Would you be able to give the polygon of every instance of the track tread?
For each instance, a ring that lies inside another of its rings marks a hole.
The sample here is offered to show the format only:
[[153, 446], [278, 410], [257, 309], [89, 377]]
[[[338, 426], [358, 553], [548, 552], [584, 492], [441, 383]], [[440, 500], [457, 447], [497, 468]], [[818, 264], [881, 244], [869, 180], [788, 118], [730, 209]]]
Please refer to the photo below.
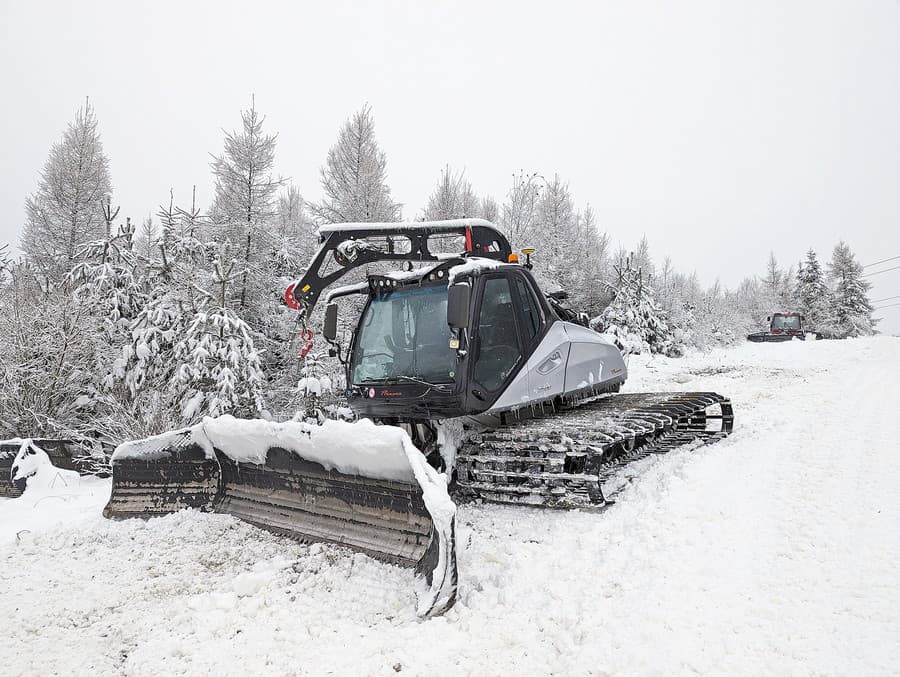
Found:
[[[693, 442], [712, 443], [729, 434], [734, 422], [729, 399], [712, 392], [621, 394], [597, 398], [544, 418], [530, 419], [473, 434], [462, 444], [457, 456], [457, 495], [462, 498], [481, 498], [489, 501], [566, 508], [603, 505], [609, 499], [602, 491], [602, 484], [617, 474], [625, 465], [653, 454], [663, 453]], [[722, 413], [707, 415], [707, 408], [717, 407]], [[716, 423], [718, 427], [710, 430], [709, 426]]]

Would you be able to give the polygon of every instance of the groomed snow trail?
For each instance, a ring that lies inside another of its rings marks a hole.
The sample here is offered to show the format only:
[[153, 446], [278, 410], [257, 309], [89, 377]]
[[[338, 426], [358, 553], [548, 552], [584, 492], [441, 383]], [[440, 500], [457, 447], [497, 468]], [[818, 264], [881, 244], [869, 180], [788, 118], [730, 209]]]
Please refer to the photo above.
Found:
[[[298, 674], [605, 674], [892, 674], [900, 668], [900, 453], [900, 339], [755, 345], [677, 360], [633, 361], [628, 390], [714, 390], [733, 398], [737, 431], [723, 443], [693, 451], [681, 450], [643, 461], [614, 506], [599, 515], [483, 505], [459, 507], [460, 602], [446, 616], [423, 622], [415, 620], [411, 573], [330, 547], [298, 545], [223, 516], [184, 513], [147, 521], [107, 522], [98, 516], [67, 526], [24, 534], [17, 543], [0, 544], [0, 630], [5, 638], [0, 674]], [[18, 500], [0, 503], [0, 523], [5, 523]]]

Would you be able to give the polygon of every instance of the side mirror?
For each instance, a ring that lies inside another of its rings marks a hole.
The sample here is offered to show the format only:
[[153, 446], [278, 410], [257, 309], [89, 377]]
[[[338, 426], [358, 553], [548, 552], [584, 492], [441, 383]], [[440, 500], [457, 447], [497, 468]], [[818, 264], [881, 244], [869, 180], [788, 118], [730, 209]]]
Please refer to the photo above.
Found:
[[771, 316], [767, 316], [766, 321], [767, 322], [771, 322]]
[[447, 316], [447, 324], [454, 329], [460, 329], [468, 327], [468, 321], [471, 289], [470, 285], [462, 283], [449, 285], [448, 293]]
[[337, 324], [338, 308], [336, 303], [332, 302], [326, 307], [323, 330], [324, 337], [330, 342], [335, 341], [337, 336]]

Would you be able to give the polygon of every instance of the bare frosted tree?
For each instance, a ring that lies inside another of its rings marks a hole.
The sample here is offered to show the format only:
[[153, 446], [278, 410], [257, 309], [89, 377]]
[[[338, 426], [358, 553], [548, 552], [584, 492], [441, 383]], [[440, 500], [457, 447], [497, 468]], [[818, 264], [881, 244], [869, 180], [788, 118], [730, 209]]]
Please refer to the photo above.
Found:
[[211, 215], [217, 237], [221, 241], [227, 239], [240, 254], [242, 271], [240, 275], [238, 304], [241, 309], [248, 308], [261, 292], [260, 278], [266, 277], [267, 267], [262, 255], [270, 241], [276, 213], [276, 195], [284, 180], [274, 178], [272, 174], [275, 156], [276, 136], [263, 133], [264, 118], [255, 110], [255, 99], [250, 109], [241, 112], [242, 130], [225, 133], [225, 147], [222, 155], [214, 157], [212, 167], [216, 182], [214, 200]]
[[400, 219], [402, 205], [393, 201], [386, 179], [386, 156], [377, 143], [374, 131], [374, 121], [370, 109], [367, 104], [342, 126], [336, 144], [329, 150], [325, 165], [320, 170], [325, 199], [311, 208], [316, 219], [325, 223], [350, 222], [385, 222], [396, 221]]
[[465, 179], [463, 172], [453, 172], [448, 164], [442, 172], [437, 185], [429, 198], [425, 211], [425, 220], [441, 220], [472, 217], [479, 216], [481, 205], [469, 181]]
[[291, 184], [278, 195], [276, 211], [276, 234], [282, 239], [308, 235], [307, 230], [311, 230], [311, 225], [304, 212], [305, 203], [297, 186]]
[[513, 176], [513, 185], [501, 210], [500, 224], [514, 248], [532, 246], [539, 231], [538, 216], [539, 205], [544, 184], [543, 178], [538, 174], [526, 174], [521, 171]]
[[782, 287], [784, 274], [779, 266], [776, 258], [774, 252], [770, 252], [766, 265], [766, 273], [762, 281], [767, 294], [770, 305], [776, 304], [779, 297], [779, 293]]
[[60, 278], [71, 268], [79, 248], [87, 242], [108, 236], [100, 202], [111, 194], [111, 186], [108, 161], [104, 153], [93, 108], [87, 102], [78, 111], [73, 122], [69, 124], [61, 140], [53, 144], [48, 158], [42, 170], [37, 191], [26, 200], [26, 221], [20, 245], [27, 258], [41, 274], [48, 278]]
[[157, 245], [159, 237], [159, 231], [150, 214], [141, 222], [140, 227], [134, 238], [134, 250], [142, 266], [146, 267], [153, 259], [153, 253]]
[[480, 217], [485, 219], [493, 223], [498, 223], [499, 219], [499, 207], [495, 199], [491, 196], [485, 196], [481, 199], [480, 210]]

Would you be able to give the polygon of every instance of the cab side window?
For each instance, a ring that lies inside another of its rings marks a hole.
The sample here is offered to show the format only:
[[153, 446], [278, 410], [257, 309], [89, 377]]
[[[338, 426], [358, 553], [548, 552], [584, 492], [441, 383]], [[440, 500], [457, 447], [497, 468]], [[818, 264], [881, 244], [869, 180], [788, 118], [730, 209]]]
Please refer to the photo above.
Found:
[[525, 330], [525, 340], [526, 344], [530, 343], [537, 333], [539, 333], [542, 322], [542, 318], [541, 313], [533, 294], [526, 280], [520, 275], [516, 275], [515, 282], [522, 307], [523, 323]]
[[478, 355], [474, 367], [474, 379], [488, 391], [495, 391], [501, 386], [522, 357], [517, 331], [515, 309], [513, 305], [510, 283], [507, 277], [493, 277], [485, 281], [478, 323]]

